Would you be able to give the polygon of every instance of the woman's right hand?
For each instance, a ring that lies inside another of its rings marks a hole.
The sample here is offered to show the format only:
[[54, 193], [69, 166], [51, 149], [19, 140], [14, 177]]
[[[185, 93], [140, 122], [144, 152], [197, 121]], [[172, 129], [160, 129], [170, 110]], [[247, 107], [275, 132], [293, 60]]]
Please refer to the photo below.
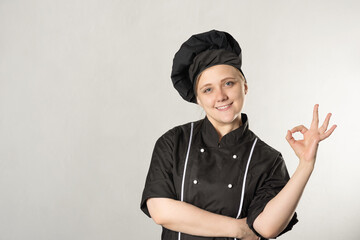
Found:
[[239, 232], [237, 238], [243, 240], [258, 240], [260, 239], [248, 226], [246, 222], [247, 218], [241, 218], [243, 219], [238, 219], [239, 227]]

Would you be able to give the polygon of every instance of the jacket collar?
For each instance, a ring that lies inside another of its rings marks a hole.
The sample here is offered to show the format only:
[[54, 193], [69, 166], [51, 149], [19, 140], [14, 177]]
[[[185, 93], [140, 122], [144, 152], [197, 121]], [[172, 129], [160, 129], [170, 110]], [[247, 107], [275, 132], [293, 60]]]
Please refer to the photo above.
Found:
[[218, 134], [216, 130], [212, 124], [208, 119], [209, 118], [205, 117], [203, 123], [201, 131], [202, 133], [202, 137], [205, 144], [210, 147], [216, 147], [231, 146], [240, 143], [242, 139], [248, 131], [249, 126], [248, 121], [247, 115], [245, 113], [241, 113], [241, 117], [242, 125], [238, 128], [230, 132], [223, 136], [220, 142], [219, 143], [219, 138]]

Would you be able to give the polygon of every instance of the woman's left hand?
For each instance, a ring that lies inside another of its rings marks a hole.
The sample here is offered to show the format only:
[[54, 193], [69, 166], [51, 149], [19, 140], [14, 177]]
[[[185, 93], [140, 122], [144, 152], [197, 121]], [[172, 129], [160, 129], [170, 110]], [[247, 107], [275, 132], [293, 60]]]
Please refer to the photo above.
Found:
[[[315, 163], [316, 155], [318, 147], [319, 142], [329, 137], [337, 126], [333, 125], [328, 131], [327, 129], [329, 124], [331, 113], [328, 113], [325, 119], [323, 124], [320, 128], [318, 127], [319, 123], [318, 110], [319, 104], [315, 104], [313, 112], [313, 119], [309, 130], [304, 125], [300, 125], [287, 132], [286, 139], [300, 160], [308, 163]], [[303, 135], [303, 139], [299, 140], [295, 140], [292, 135], [292, 134], [296, 132], [301, 132]]]

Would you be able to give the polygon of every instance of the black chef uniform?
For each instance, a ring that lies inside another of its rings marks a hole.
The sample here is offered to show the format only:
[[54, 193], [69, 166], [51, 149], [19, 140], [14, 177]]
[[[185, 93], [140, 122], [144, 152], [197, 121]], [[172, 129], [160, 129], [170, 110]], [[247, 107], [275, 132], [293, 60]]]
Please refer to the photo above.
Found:
[[[250, 228], [256, 233], [253, 227], [254, 220], [263, 210], [266, 204], [282, 189], [290, 178], [281, 154], [257, 137], [249, 128], [247, 114], [241, 113], [242, 126], [223, 136], [220, 142], [217, 132], [207, 117], [201, 120], [175, 127], [161, 136], [156, 142], [141, 201], [141, 209], [150, 217], [146, 204], [147, 199], [160, 197], [174, 199], [186, 202], [208, 211], [235, 218], [247, 218], [247, 222]], [[200, 237], [176, 232], [163, 228], [161, 240], [175, 240], [234, 239], [222, 237]], [[296, 213], [283, 233], [290, 230], [297, 221]]]

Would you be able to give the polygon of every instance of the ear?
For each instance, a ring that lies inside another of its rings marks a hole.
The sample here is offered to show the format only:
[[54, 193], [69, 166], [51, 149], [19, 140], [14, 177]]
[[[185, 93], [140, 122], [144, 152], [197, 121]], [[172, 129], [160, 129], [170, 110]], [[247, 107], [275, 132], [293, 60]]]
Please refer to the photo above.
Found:
[[202, 104], [199, 98], [197, 97], [199, 96], [196, 96], [196, 100], [198, 105], [202, 107]]
[[244, 88], [245, 96], [247, 94], [248, 90], [248, 86], [246, 80], [244, 83]]

